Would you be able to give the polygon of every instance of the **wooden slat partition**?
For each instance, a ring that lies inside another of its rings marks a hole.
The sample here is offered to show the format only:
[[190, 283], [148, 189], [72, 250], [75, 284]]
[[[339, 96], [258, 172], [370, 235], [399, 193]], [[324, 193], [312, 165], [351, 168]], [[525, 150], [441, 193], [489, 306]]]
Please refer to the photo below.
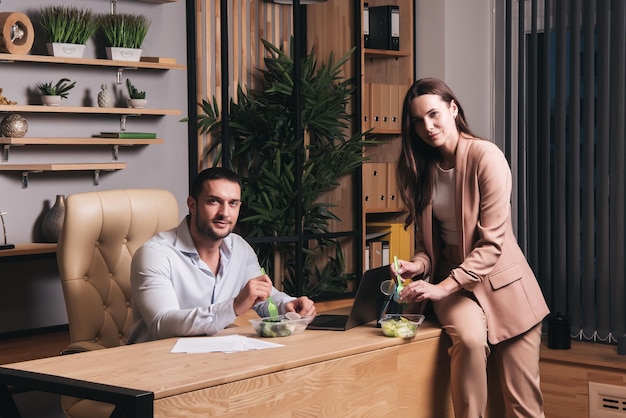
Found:
[[[212, 101], [215, 96], [221, 107], [222, 82], [221, 53], [227, 53], [229, 58], [228, 81], [229, 97], [234, 97], [238, 86], [254, 89], [257, 84], [256, 69], [263, 67], [264, 50], [261, 39], [265, 39], [277, 46], [287, 48], [293, 31], [291, 7], [260, 0], [232, 0], [227, 11], [228, 33], [222, 35], [220, 25], [222, 13], [219, 0], [201, 0], [196, 2], [197, 52], [197, 73], [198, 93], [196, 100], [199, 104], [203, 99]], [[212, 138], [199, 135], [198, 140], [199, 169], [211, 166], [212, 156], [204, 156], [205, 150], [210, 146]], [[228, 36], [228, 51], [222, 51], [222, 36]]]

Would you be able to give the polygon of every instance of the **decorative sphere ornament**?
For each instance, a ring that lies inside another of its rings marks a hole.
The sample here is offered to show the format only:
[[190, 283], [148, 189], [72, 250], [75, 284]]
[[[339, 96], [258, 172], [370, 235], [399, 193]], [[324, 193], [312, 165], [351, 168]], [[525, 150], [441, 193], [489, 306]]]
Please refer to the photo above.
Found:
[[102, 84], [101, 86], [101, 90], [98, 95], [98, 103], [99, 107], [112, 107], [113, 101], [114, 99], [112, 94], [110, 90], [108, 90], [108, 86], [106, 84]]
[[0, 123], [0, 133], [2, 136], [19, 138], [23, 137], [26, 133], [28, 129], [28, 124], [25, 118], [18, 114], [14, 113], [10, 113], [4, 117]]

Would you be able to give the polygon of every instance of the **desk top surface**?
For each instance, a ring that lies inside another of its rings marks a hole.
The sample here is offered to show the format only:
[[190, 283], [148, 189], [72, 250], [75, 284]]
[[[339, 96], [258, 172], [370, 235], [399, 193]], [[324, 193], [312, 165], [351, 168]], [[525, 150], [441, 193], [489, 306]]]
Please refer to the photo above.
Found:
[[[3, 367], [53, 375], [128, 388], [153, 392], [156, 399], [162, 398], [227, 383], [375, 350], [438, 337], [442, 332], [440, 327], [424, 322], [413, 340], [383, 337], [381, 330], [372, 323], [345, 331], [306, 330], [301, 334], [284, 338], [268, 339], [285, 347], [230, 353], [171, 354], [171, 350], [178, 339], [173, 338], [126, 346], [75, 354], [2, 365]], [[234, 334], [258, 338], [249, 324], [226, 329], [215, 335], [230, 335]]]

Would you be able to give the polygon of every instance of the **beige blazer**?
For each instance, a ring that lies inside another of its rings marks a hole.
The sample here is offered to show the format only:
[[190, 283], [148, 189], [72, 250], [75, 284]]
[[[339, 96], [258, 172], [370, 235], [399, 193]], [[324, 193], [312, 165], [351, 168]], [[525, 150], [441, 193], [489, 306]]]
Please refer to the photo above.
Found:
[[[535, 276], [518, 244], [512, 228], [510, 200], [512, 185], [510, 168], [504, 155], [496, 145], [486, 140], [460, 138], [456, 154], [455, 179], [456, 215], [459, 247], [464, 261], [449, 274], [465, 289], [473, 293], [486, 314], [489, 343], [495, 344], [521, 334], [543, 320], [549, 310]], [[425, 263], [426, 272], [437, 272], [437, 262], [443, 246], [433, 220], [432, 205], [428, 205], [416, 223], [416, 254], [412, 260], [418, 259]]]

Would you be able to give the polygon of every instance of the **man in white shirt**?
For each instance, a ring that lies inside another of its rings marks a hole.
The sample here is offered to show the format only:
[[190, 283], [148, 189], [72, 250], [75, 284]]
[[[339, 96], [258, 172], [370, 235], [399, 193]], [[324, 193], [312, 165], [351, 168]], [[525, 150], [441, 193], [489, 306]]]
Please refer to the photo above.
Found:
[[275, 289], [267, 275], [262, 274], [258, 259], [252, 247], [240, 236], [232, 232], [236, 224], [240, 210], [242, 182], [236, 173], [223, 168], [215, 167], [201, 171], [192, 182], [191, 194], [187, 199], [189, 213], [176, 228], [156, 235], [137, 250], [132, 260], [131, 277], [134, 322], [127, 344], [178, 336], [211, 335], [231, 324], [238, 316], [253, 308], [261, 317], [269, 316], [267, 299], [270, 294], [280, 313], [293, 311], [303, 316], [314, 316], [316, 311], [313, 301], [305, 296], [295, 298]]

